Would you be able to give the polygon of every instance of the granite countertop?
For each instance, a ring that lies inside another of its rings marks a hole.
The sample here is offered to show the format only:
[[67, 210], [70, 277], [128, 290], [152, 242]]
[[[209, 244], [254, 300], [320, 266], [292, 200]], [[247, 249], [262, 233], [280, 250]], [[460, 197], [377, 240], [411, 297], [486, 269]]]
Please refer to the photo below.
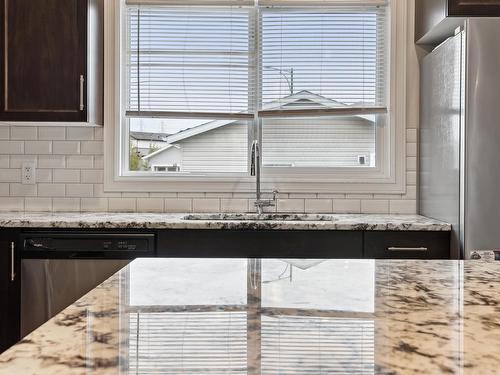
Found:
[[274, 214], [258, 216], [254, 214], [162, 214], [140, 213], [0, 213], [0, 227], [49, 228], [79, 228], [88, 229], [105, 228], [110, 229], [117, 228], [140, 229], [144, 228], [151, 229], [265, 229], [288, 230], [338, 230], [409, 231], [451, 231], [451, 225], [443, 222], [417, 215], [386, 215], [352, 214], [305, 215], [285, 214]]
[[0, 356], [0, 374], [33, 374], [98, 375], [138, 373], [185, 374], [228, 373], [243, 374], [425, 374], [497, 374], [500, 361], [500, 268], [499, 262], [422, 261], [228, 259], [142, 259], [136, 260], [32, 333]]

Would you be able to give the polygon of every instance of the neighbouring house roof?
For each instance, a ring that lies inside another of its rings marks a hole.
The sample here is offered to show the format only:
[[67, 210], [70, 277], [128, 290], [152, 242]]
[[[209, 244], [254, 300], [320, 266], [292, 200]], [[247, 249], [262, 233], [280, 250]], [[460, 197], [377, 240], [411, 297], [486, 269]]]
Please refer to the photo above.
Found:
[[130, 133], [130, 137], [136, 140], [151, 141], [166, 142], [166, 140], [170, 135], [171, 134], [163, 133], [153, 133], [143, 132], [131, 131]]
[[147, 160], [152, 157], [157, 155], [175, 146], [171, 144], [168, 144], [168, 145], [157, 150], [143, 157], [142, 158], [142, 159]]
[[[342, 103], [325, 97], [311, 92], [307, 90], [303, 90], [267, 104], [262, 108], [265, 110], [270, 110], [285, 107], [290, 107], [294, 105], [302, 104], [302, 106], [307, 103], [317, 106], [318, 105], [329, 108], [343, 107], [347, 107], [347, 105]], [[214, 120], [197, 126], [183, 130], [175, 134], [167, 136], [164, 140], [168, 145], [142, 158], [144, 159], [148, 159], [170, 148], [172, 144], [212, 130], [218, 128], [219, 128], [241, 120]], [[355, 115], [355, 117], [359, 117], [371, 122], [373, 122], [370, 116], [360, 115]]]

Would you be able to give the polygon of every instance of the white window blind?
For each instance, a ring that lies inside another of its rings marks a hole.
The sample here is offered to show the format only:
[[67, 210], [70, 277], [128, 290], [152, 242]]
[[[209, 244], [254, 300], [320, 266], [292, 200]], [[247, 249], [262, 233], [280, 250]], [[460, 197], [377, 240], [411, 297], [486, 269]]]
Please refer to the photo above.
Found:
[[[262, 102], [262, 115], [285, 115], [293, 111], [308, 110], [305, 114], [325, 113], [342, 114], [364, 114], [385, 113], [387, 109], [386, 98], [387, 63], [386, 40], [386, 17], [387, 7], [379, 5], [348, 5], [324, 7], [262, 7], [260, 27], [261, 40]], [[315, 100], [304, 100], [291, 106], [289, 98], [304, 93], [315, 96]], [[263, 2], [272, 5], [293, 5], [300, 2], [293, 0]]]
[[[253, 100], [250, 94], [253, 80], [250, 74], [250, 43], [252, 36], [249, 26], [249, 9], [239, 6], [205, 7], [193, 6], [189, 7], [171, 6], [169, 1], [144, 4], [140, 2], [129, 2], [127, 9], [127, 94], [127, 115], [146, 117], [177, 115], [177, 117], [251, 117]], [[238, 4], [242, 2], [236, 0], [231, 3]], [[156, 5], [163, 2], [168, 5]]]
[[[295, 0], [260, 0], [259, 5], [258, 34], [254, 33], [253, 1], [241, 0], [196, 0], [183, 2], [176, 0], [128, 0], [126, 9], [127, 21], [126, 114], [131, 117], [159, 117], [252, 118], [257, 110], [261, 116], [341, 114], [374, 114], [387, 112], [387, 2], [382, 0], [311, 1]], [[317, 96], [317, 100], [290, 103], [289, 97], [304, 92]]]

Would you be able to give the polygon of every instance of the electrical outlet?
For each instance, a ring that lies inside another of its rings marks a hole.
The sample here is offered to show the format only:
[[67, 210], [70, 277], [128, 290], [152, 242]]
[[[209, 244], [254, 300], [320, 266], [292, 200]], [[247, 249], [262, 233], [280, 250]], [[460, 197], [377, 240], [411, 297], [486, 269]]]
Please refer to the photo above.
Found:
[[35, 163], [33, 162], [24, 162], [22, 165], [22, 184], [35, 184], [36, 176], [36, 170]]

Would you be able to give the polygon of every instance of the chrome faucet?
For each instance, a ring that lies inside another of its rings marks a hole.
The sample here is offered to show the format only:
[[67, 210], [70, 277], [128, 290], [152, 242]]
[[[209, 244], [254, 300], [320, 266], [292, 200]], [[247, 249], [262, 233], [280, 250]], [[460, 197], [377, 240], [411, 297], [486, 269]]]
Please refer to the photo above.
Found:
[[256, 139], [252, 144], [251, 155], [251, 162], [250, 175], [256, 177], [256, 200], [254, 203], [255, 209], [256, 207], [257, 214], [262, 215], [264, 207], [275, 207], [276, 203], [278, 191], [276, 190], [272, 191], [273, 197], [272, 199], [261, 199], [261, 189], [260, 166], [260, 148], [259, 143]]
[[261, 199], [260, 197], [260, 193], [254, 204], [258, 215], [264, 214], [263, 213], [263, 208], [266, 207], [274, 207], [276, 204], [277, 196], [278, 192], [279, 191], [275, 190], [271, 193], [273, 194], [273, 198], [271, 199]]

